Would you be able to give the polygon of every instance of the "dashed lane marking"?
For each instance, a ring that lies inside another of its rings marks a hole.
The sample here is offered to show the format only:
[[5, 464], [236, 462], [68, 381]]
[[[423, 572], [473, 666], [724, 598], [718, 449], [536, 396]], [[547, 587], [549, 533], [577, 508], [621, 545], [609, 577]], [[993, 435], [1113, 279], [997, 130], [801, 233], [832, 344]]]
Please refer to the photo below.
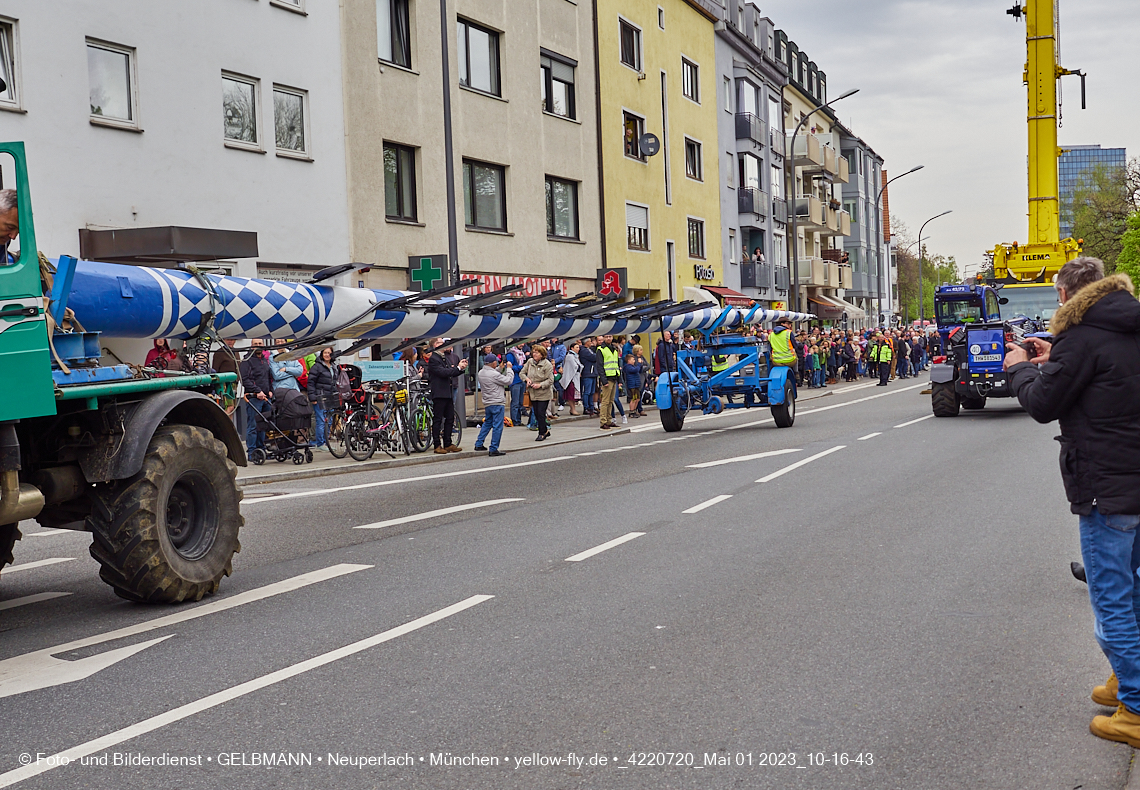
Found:
[[422, 513], [354, 527], [354, 529], [379, 529], [433, 518], [474, 509], [489, 507], [501, 504], [525, 501], [521, 498], [506, 498], [484, 501], [448, 507]]
[[881, 435], [881, 432], [874, 432], [859, 438], [858, 437], [857, 441], [863, 441], [868, 440], [877, 436]]
[[2, 574], [6, 576], [12, 573], [29, 570], [41, 567], [72, 561], [77, 558], [62, 558], [56, 557], [10, 566], [2, 570]]
[[580, 562], [622, 544], [642, 536], [647, 533], [639, 532], [631, 532], [620, 537], [567, 558], [565, 561], [570, 562]]
[[844, 449], [846, 446], [837, 446], [821, 452], [792, 464], [757, 480], [756, 483], [766, 483], [792, 471], [840, 450]]
[[695, 514], [715, 505], [732, 498], [732, 495], [719, 495], [688, 509], [681, 512], [684, 514]]
[[15, 608], [73, 594], [69, 592], [44, 592], [10, 600], [0, 601], [0, 610], [5, 610]]
[[929, 415], [894, 426], [896, 428], [901, 428], [909, 426], [923, 421], [932, 418], [936, 415], [930, 414]]

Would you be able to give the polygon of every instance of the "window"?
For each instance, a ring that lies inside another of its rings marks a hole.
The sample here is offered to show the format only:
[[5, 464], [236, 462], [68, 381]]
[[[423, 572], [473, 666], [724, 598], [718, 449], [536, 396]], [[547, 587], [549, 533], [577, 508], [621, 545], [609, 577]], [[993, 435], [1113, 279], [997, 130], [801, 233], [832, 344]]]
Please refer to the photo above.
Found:
[[771, 129], [775, 132], [782, 134], [784, 128], [781, 101], [777, 98], [769, 96], [769, 116], [768, 121]]
[[638, 72], [641, 72], [641, 31], [625, 20], [619, 20], [620, 32], [620, 56], [621, 62]]
[[683, 95], [696, 103], [700, 103], [699, 66], [683, 58], [682, 61], [682, 81]]
[[728, 151], [726, 154], [727, 160], [726, 181], [728, 188], [735, 188], [736, 184], [736, 160], [735, 155]]
[[740, 173], [739, 184], [742, 189], [749, 189], [758, 190], [761, 188], [760, 175], [760, 161], [757, 157], [750, 154], [742, 154], [739, 158], [739, 169]]
[[308, 150], [306, 127], [307, 119], [306, 92], [275, 85], [273, 89], [275, 140], [278, 153], [306, 155]]
[[648, 208], [627, 202], [626, 206], [627, 228], [627, 249], [637, 251], [649, 251]]
[[644, 120], [638, 116], [628, 112], [623, 112], [623, 121], [624, 149], [626, 156], [646, 162], [646, 157], [640, 148], [640, 138], [644, 133]]
[[562, 239], [579, 239], [578, 225], [577, 182], [546, 176], [546, 197], [547, 233], [548, 237]]
[[0, 77], [3, 81], [5, 87], [0, 92], [0, 107], [19, 108], [19, 97], [17, 92], [16, 33], [16, 23], [12, 21], [6, 21], [0, 20]]
[[844, 202], [844, 209], [849, 213], [852, 223], [859, 223], [858, 203], [854, 200], [849, 200]]
[[733, 263], [738, 263], [737, 252], [737, 244], [736, 233], [734, 229], [729, 229], [728, 233], [729, 243], [729, 261]]
[[758, 104], [757, 100], [759, 92], [755, 85], [745, 80], [738, 80], [738, 86], [739, 98], [737, 106], [740, 113], [746, 113], [758, 116]]
[[465, 223], [468, 228], [501, 231], [506, 231], [505, 180], [505, 168], [499, 166], [468, 160], [463, 160], [463, 178], [465, 209]]
[[499, 34], [460, 19], [458, 23], [459, 75], [461, 85], [498, 96], [501, 95], [499, 53]]
[[543, 108], [546, 112], [572, 119], [576, 117], [574, 82], [575, 66], [574, 62], [544, 54], [540, 57], [541, 67]]
[[134, 64], [134, 49], [88, 40], [87, 49], [89, 84], [90, 113], [92, 120], [105, 124], [137, 129]]
[[724, 108], [726, 112], [732, 113], [733, 109], [732, 82], [731, 77], [725, 76], [723, 78], [724, 92]]
[[663, 30], [665, 29], [665, 18], [664, 9], [660, 6], [658, 6], [658, 24], [660, 29]]
[[377, 20], [378, 59], [411, 69], [409, 13], [408, 0], [377, 0], [376, 8]]
[[687, 177], [699, 181], [703, 180], [702, 155], [701, 144], [693, 140], [685, 138], [685, 164]]
[[688, 220], [688, 235], [689, 257], [703, 259], [705, 258], [705, 223], [701, 220], [690, 218]]
[[417, 221], [417, 212], [415, 177], [415, 152], [413, 148], [397, 144], [385, 142], [383, 148], [385, 172], [385, 210], [387, 218], [408, 221]]
[[772, 164], [771, 171], [771, 178], [770, 182], [772, 197], [779, 199], [784, 199], [784, 172], [781, 167]]
[[295, 11], [304, 12], [304, 0], [271, 0], [271, 4], [284, 7]]
[[258, 121], [259, 82], [255, 79], [235, 75], [223, 74], [223, 98], [224, 136], [226, 141], [240, 146], [260, 148], [260, 125]]

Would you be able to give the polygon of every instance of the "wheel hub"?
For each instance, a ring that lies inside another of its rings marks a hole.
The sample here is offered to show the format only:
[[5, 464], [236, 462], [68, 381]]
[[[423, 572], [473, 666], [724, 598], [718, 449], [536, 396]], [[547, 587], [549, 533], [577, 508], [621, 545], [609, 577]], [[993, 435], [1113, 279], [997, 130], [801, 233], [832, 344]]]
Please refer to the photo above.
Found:
[[195, 469], [186, 472], [176, 481], [169, 494], [166, 510], [166, 532], [175, 551], [185, 559], [193, 561], [205, 556], [213, 545], [218, 530], [219, 506], [215, 491], [205, 475]]

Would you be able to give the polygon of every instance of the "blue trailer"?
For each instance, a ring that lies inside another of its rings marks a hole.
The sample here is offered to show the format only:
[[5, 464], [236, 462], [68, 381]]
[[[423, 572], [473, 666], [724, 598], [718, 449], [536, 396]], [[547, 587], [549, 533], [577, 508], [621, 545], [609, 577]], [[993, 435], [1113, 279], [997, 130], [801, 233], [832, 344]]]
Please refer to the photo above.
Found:
[[713, 331], [702, 331], [703, 341], [699, 349], [678, 349], [676, 357], [676, 370], [663, 370], [656, 385], [655, 397], [663, 427], [668, 432], [680, 431], [689, 411], [698, 410], [705, 414], [719, 414], [725, 409], [770, 408], [777, 427], [786, 428], [794, 424], [796, 390], [793, 371], [785, 366], [772, 367], [761, 350], [759, 338], [735, 334], [717, 334]]

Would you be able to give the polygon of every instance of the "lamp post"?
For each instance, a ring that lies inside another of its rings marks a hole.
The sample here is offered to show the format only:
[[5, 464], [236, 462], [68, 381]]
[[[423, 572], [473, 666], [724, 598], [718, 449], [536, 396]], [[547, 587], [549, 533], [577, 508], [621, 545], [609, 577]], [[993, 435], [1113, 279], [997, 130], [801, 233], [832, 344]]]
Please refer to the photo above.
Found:
[[[799, 311], [798, 292], [798, 220], [796, 207], [794, 166], [790, 162], [788, 154], [788, 139], [785, 135], [784, 146], [784, 154], [785, 166], [788, 176], [785, 185], [785, 195], [791, 190], [792, 196], [790, 202], [792, 221], [791, 245], [792, 258], [790, 269], [790, 291], [792, 297], [790, 307], [793, 312]], [[828, 102], [820, 104], [804, 115], [791, 136], [793, 153], [795, 139], [810, 117], [818, 111], [859, 92], [859, 89], [853, 89]]]
[[[875, 204], [876, 205], [877, 245], [876, 251], [878, 284], [877, 291], [877, 312], [880, 317], [884, 315], [882, 308], [882, 297], [884, 288], [883, 245], [882, 233], [881, 198], [891, 183], [901, 178], [923, 169], [925, 165], [918, 165], [910, 170], [888, 180], [877, 193]], [[879, 324], [882, 318], [877, 318], [876, 324]]]
[[922, 245], [922, 236], [925, 226], [934, 220], [952, 213], [951, 209], [927, 220], [920, 228], [918, 239], [918, 243], [920, 255], [919, 268], [919, 317], [920, 327], [922, 326], [923, 314], [923, 273], [924, 251]]

